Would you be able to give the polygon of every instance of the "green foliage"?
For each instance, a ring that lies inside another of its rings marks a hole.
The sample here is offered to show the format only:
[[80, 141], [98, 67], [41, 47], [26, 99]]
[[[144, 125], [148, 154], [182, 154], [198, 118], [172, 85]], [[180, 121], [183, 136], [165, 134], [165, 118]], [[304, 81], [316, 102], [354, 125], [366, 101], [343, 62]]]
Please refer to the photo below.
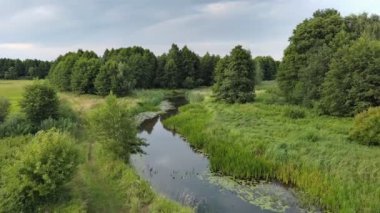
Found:
[[188, 140], [191, 145], [205, 152], [210, 160], [212, 170], [222, 174], [244, 179], [274, 179], [297, 187], [302, 192], [305, 204], [313, 204], [332, 212], [375, 212], [380, 209], [379, 192], [373, 187], [380, 185], [378, 167], [380, 160], [380, 150], [375, 147], [362, 146], [347, 139], [347, 135], [354, 121], [350, 118], [340, 118], [328, 116], [320, 116], [310, 109], [303, 108], [307, 116], [302, 119], [290, 119], [283, 114], [291, 108], [300, 109], [296, 106], [275, 104], [276, 102], [267, 104], [262, 96], [267, 96], [268, 84], [257, 95], [255, 103], [231, 105], [213, 101], [207, 98], [203, 102], [186, 105], [180, 108], [180, 113], [163, 121], [166, 127], [173, 128]]
[[218, 63], [216, 73], [216, 81], [214, 89], [215, 95], [217, 99], [225, 101], [228, 103], [244, 103], [249, 102], [254, 100], [254, 89], [255, 83], [254, 79], [255, 73], [254, 63], [252, 59], [249, 51], [242, 48], [242, 46], [237, 46], [231, 51], [230, 56], [223, 59]]
[[204, 101], [205, 98], [204, 95], [203, 95], [199, 93], [192, 92], [188, 92], [186, 95], [186, 99], [191, 103], [198, 103]]
[[[69, 52], [63, 56], [59, 56], [52, 66], [49, 72], [49, 79], [53, 85], [62, 91], [71, 91], [72, 87], [72, 81], [74, 81], [74, 88], [76, 89], [81, 88], [81, 86], [85, 80], [81, 80], [83, 75], [88, 75], [89, 78], [93, 73], [95, 68], [91, 67], [88, 63], [84, 62], [83, 61], [76, 65], [76, 62], [81, 59], [97, 59], [98, 57], [95, 52], [89, 51], [78, 50], [77, 52]], [[76, 76], [74, 80], [71, 80], [72, 76]], [[74, 73], [74, 71], [77, 72], [80, 69], [79, 73]], [[95, 65], [90, 65], [92, 66], [96, 66], [96, 62]], [[86, 70], [80, 70], [85, 68]]]
[[320, 106], [324, 113], [333, 115], [344, 116], [350, 116], [362, 111], [372, 106], [380, 106], [380, 76], [379, 72], [380, 68], [380, 41], [372, 40], [364, 37], [359, 39], [350, 46], [346, 46], [340, 50], [338, 52], [332, 61], [329, 72], [323, 85], [323, 95]]
[[9, 113], [10, 104], [9, 100], [3, 97], [0, 97], [0, 123], [4, 121]]
[[33, 123], [38, 125], [42, 121], [49, 118], [53, 118], [54, 119], [58, 117], [59, 102], [56, 91], [51, 87], [46, 84], [36, 82], [35, 84], [26, 86], [24, 91], [23, 98], [20, 103], [23, 111], [28, 119]]
[[11, 59], [1, 58], [0, 61], [0, 79], [9, 79], [32, 78], [43, 78], [47, 75], [50, 68], [50, 62], [46, 61], [35, 60], [27, 59], [23, 61], [22, 61], [18, 59]]
[[94, 82], [97, 75], [99, 71], [101, 64], [99, 59], [95, 58], [88, 59], [86, 58], [81, 58], [74, 64], [73, 71], [71, 78], [71, 90], [78, 93], [82, 94], [85, 93], [89, 94], [93, 94], [95, 93], [95, 89]]
[[360, 113], [355, 116], [354, 125], [350, 132], [350, 138], [353, 140], [365, 145], [380, 145], [380, 107], [373, 107], [375, 108], [370, 108], [364, 112]]
[[78, 153], [74, 146], [72, 139], [67, 135], [61, 133], [55, 130], [45, 132], [41, 132], [36, 135], [23, 151], [18, 153], [14, 164], [9, 165], [9, 168], [5, 169], [2, 178], [0, 190], [0, 208], [6, 212], [36, 212], [41, 206], [54, 201], [58, 197], [62, 186], [70, 180], [74, 173], [78, 164]]
[[254, 59], [256, 67], [256, 83], [262, 82], [260, 81], [263, 80], [268, 81], [270, 80], [274, 80], [277, 72], [277, 68], [276, 61], [270, 56], [259, 56]]
[[[322, 113], [341, 116], [353, 115], [370, 107], [379, 105], [377, 90], [372, 88], [379, 87], [379, 74], [373, 71], [380, 69], [375, 66], [379, 57], [377, 49], [379, 45], [375, 43], [380, 40], [380, 20], [379, 16], [374, 15], [370, 17], [366, 14], [354, 15], [343, 17], [335, 10], [331, 9], [319, 10], [314, 13], [312, 18], [304, 20], [294, 31], [289, 44], [284, 53], [284, 59], [280, 66], [277, 80], [280, 88], [288, 101], [292, 103], [301, 104], [307, 106], [320, 106]], [[367, 52], [363, 50], [371, 49]]]
[[104, 96], [110, 94], [110, 92], [118, 96], [122, 96], [127, 94], [131, 92], [135, 85], [135, 82], [127, 65], [122, 63], [118, 63], [114, 61], [109, 61], [100, 67], [100, 71], [95, 80], [95, 87], [98, 94]]
[[30, 134], [35, 132], [35, 128], [28, 119], [25, 118], [25, 116], [18, 114], [14, 114], [10, 116], [1, 124], [0, 125], [0, 138], [16, 136], [21, 135], [25, 135]]
[[216, 65], [220, 59], [220, 57], [219, 56], [211, 55], [207, 52], [200, 60], [200, 77], [202, 81], [203, 85], [207, 86], [211, 86], [212, 85], [214, 81], [213, 76], [214, 76], [214, 72]]
[[318, 100], [320, 93], [320, 88], [325, 74], [328, 70], [328, 63], [332, 56], [331, 46], [335, 37], [343, 28], [343, 20], [339, 13], [336, 10], [328, 9], [326, 10], [319, 10], [314, 13], [313, 18], [304, 20], [302, 23], [297, 26], [290, 40], [290, 44], [285, 51], [283, 60], [278, 75], [279, 86], [289, 101], [293, 103], [304, 103], [309, 104], [314, 100]]
[[304, 109], [303, 111], [303, 109], [299, 107], [292, 106], [287, 108], [286, 109], [284, 112], [284, 116], [292, 119], [298, 119], [305, 118], [306, 114]]
[[122, 159], [126, 162], [130, 161], [129, 160], [130, 153], [137, 153], [142, 152], [141, 146], [145, 144], [141, 139], [137, 138], [137, 129], [135, 125], [133, 117], [131, 115], [124, 106], [118, 103], [116, 97], [112, 95], [107, 97], [106, 103], [104, 106], [100, 107], [91, 114], [89, 122], [91, 126], [93, 132], [95, 136], [98, 140], [104, 147], [112, 152], [117, 158]]

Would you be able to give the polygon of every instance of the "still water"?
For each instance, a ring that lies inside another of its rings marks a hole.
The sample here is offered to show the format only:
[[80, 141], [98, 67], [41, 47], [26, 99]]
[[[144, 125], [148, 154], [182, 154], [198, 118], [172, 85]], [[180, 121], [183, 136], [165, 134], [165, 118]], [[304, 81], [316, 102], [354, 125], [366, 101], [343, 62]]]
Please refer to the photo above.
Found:
[[[293, 192], [279, 184], [262, 182], [250, 183], [244, 183], [235, 181], [231, 178], [218, 176], [211, 173], [209, 167], [209, 162], [206, 156], [193, 150], [184, 138], [172, 131], [165, 128], [162, 123], [163, 119], [176, 113], [176, 109], [168, 112], [168, 113], [146, 121], [142, 123], [140, 132], [138, 136], [146, 140], [148, 146], [144, 147], [145, 154], [134, 155], [130, 158], [132, 163], [140, 175], [150, 183], [156, 191], [171, 199], [181, 203], [195, 208], [196, 212], [259, 212], [304, 212], [299, 206]], [[177, 100], [175, 103], [179, 104], [184, 102]]]

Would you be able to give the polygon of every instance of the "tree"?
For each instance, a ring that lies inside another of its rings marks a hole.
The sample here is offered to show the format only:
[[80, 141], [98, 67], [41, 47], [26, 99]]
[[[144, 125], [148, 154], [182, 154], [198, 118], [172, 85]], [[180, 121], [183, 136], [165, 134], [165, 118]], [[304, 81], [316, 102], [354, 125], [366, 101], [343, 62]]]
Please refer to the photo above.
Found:
[[36, 133], [36, 135], [23, 151], [16, 153], [16, 161], [6, 169], [3, 175], [0, 190], [0, 209], [5, 212], [34, 212], [38, 211], [40, 207], [54, 201], [58, 198], [63, 185], [71, 179], [79, 162], [79, 156], [71, 137], [66, 134], [61, 133], [56, 130], [48, 130], [50, 131]]
[[[307, 93], [309, 89], [309, 84], [313, 84], [314, 91], [321, 91], [321, 82], [320, 80], [313, 82], [309, 81], [308, 84], [304, 84], [304, 78], [311, 78], [317, 72], [319, 77], [323, 79], [328, 70], [328, 66], [319, 66], [323, 63], [328, 64], [335, 50], [330, 48], [336, 48], [333, 41], [343, 28], [343, 19], [337, 11], [332, 9], [317, 10], [311, 19], [307, 19], [297, 26], [289, 40], [291, 41], [284, 53], [283, 63], [281, 64], [277, 79], [280, 88], [283, 92], [288, 101], [300, 104], [305, 103], [309, 103], [319, 98], [320, 93], [315, 93], [304, 96], [303, 94]], [[317, 57], [319, 61], [315, 64], [315, 68], [310, 62]]]
[[95, 94], [95, 89], [94, 82], [97, 75], [99, 71], [101, 64], [99, 59], [95, 58], [88, 59], [86, 58], [80, 58], [75, 64], [73, 68], [73, 72], [71, 78], [71, 85], [72, 91], [79, 93]]
[[126, 107], [117, 102], [116, 96], [111, 95], [107, 97], [105, 105], [102, 106], [92, 113], [90, 117], [90, 122], [91, 128], [94, 134], [98, 140], [106, 149], [111, 150], [115, 154], [117, 158], [121, 158], [127, 162], [129, 161], [129, 157], [131, 153], [137, 153], [142, 152], [141, 146], [146, 144], [142, 140], [137, 137], [137, 129], [135, 125], [133, 116], [128, 112]]
[[266, 81], [270, 80], [274, 80], [277, 72], [277, 66], [275, 60], [270, 56], [259, 56], [255, 58], [256, 70], [256, 76], [261, 77], [261, 79], [256, 79], [257, 81], [255, 82], [260, 82], [260, 80], [266, 80]]
[[52, 87], [42, 83], [37, 82], [32, 85], [26, 86], [24, 92], [23, 97], [20, 103], [22, 109], [28, 119], [34, 124], [38, 125], [44, 120], [50, 118], [56, 119], [58, 116], [59, 106], [59, 102], [58, 97], [56, 91]]
[[181, 50], [181, 58], [182, 70], [183, 76], [180, 77], [183, 78], [181, 86], [187, 88], [193, 88], [202, 84], [203, 84], [199, 71], [200, 63], [199, 57], [186, 46], [184, 46]]
[[380, 77], [379, 73], [380, 67], [380, 41], [364, 37], [362, 37], [350, 46], [346, 46], [339, 50], [332, 61], [330, 68], [325, 81], [323, 84], [323, 94], [320, 106], [323, 112], [327, 114], [342, 116], [351, 116], [364, 110], [372, 106], [380, 106]]
[[244, 49], [239, 45], [232, 50], [228, 59], [222, 61], [223, 64], [219, 65], [218, 68], [216, 80], [216, 85], [214, 91], [217, 99], [226, 101], [228, 103], [244, 103], [249, 102], [254, 100], [254, 92], [255, 80], [254, 82], [255, 72], [254, 63], [252, 59], [249, 51]]
[[200, 79], [202, 80], [202, 84], [206, 86], [208, 86], [212, 85], [214, 78], [214, 72], [216, 65], [220, 59], [218, 56], [212, 55], [211, 55], [207, 52], [200, 60]]
[[122, 96], [127, 94], [134, 88], [135, 82], [133, 78], [132, 73], [127, 65], [123, 63], [118, 63], [114, 61], [109, 61], [102, 65], [98, 74], [95, 80], [95, 87], [98, 95], [107, 95], [111, 92], [118, 96]]
[[186, 76], [183, 73], [182, 67], [183, 68], [181, 52], [176, 44], [172, 44], [172, 46], [167, 55], [166, 59], [166, 63], [164, 67], [164, 79], [167, 83], [166, 84], [168, 88], [180, 88], [182, 85], [182, 83]]

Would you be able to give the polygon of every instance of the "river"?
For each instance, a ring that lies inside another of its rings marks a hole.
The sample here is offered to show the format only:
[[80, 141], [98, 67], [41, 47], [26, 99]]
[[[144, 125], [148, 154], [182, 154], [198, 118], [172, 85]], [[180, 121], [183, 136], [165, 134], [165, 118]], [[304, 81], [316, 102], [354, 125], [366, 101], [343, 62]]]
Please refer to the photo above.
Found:
[[[166, 129], [163, 125], [162, 120], [176, 113], [177, 108], [162, 115], [145, 121], [141, 124], [141, 128], [138, 136], [144, 139], [149, 145], [143, 148], [145, 154], [139, 154], [131, 156], [131, 162], [141, 176], [148, 181], [157, 192], [169, 198], [181, 203], [192, 207], [198, 212], [237, 212], [241, 213], [248, 212], [305, 212], [300, 206], [292, 190], [277, 183], [270, 183], [262, 181], [252, 182], [248, 182], [236, 181], [229, 177], [221, 177], [210, 172], [209, 166], [209, 162], [206, 156], [192, 149], [183, 137], [170, 130]], [[184, 99], [173, 99], [172, 102], [178, 106], [184, 104]]]

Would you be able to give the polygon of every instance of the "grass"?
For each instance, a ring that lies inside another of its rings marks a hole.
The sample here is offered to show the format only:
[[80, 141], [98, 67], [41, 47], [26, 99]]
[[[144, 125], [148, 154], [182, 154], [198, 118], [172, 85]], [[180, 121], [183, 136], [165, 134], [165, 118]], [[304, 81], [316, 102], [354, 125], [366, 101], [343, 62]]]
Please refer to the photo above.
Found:
[[11, 105], [11, 112], [15, 112], [19, 110], [19, 102], [22, 96], [23, 91], [24, 87], [31, 84], [33, 82], [30, 80], [0, 80], [0, 97], [4, 97], [8, 99], [10, 101]]
[[[140, 178], [132, 167], [119, 160], [112, 158], [109, 153], [101, 148], [100, 144], [92, 140], [90, 136], [85, 129], [81, 129], [81, 135], [79, 133], [77, 146], [81, 153], [82, 161], [73, 180], [66, 187], [67, 192], [61, 202], [47, 206], [47, 212], [192, 212], [192, 209], [182, 206], [155, 193], [148, 183]], [[134, 113], [145, 111], [153, 111], [158, 110], [158, 104], [171, 92], [166, 90], [138, 90], [129, 96], [118, 99]], [[93, 95], [79, 95], [71, 93], [59, 93], [60, 99], [66, 102], [85, 120], [87, 112], [95, 108], [104, 102], [104, 98]], [[12, 138], [5, 138], [0, 140], [0, 174], [3, 167], [7, 164], [11, 164], [15, 153], [23, 148], [28, 142], [32, 136], [20, 136]], [[12, 105], [12, 109], [11, 113], [16, 113], [20, 110], [18, 103], [22, 96], [24, 86], [32, 83], [32, 81], [25, 80], [18, 80], [8, 81], [0, 80], [0, 96], [4, 96], [10, 100]]]
[[306, 205], [311, 204], [316, 205], [333, 212], [377, 212], [380, 208], [380, 149], [376, 147], [367, 147], [348, 140], [348, 133], [353, 123], [352, 118], [340, 118], [318, 115], [312, 110], [296, 106], [286, 105], [281, 97], [279, 97], [274, 82], [269, 82], [258, 88], [256, 102], [248, 104], [227, 104], [214, 102], [210, 96], [210, 92], [196, 90], [192, 92], [206, 95], [203, 102], [194, 102], [181, 108], [179, 114], [164, 121], [165, 125], [176, 130], [188, 139], [192, 146], [202, 150], [208, 154], [212, 170], [241, 179], [263, 179], [278, 180], [286, 184], [290, 184], [300, 189], [300, 196]]

